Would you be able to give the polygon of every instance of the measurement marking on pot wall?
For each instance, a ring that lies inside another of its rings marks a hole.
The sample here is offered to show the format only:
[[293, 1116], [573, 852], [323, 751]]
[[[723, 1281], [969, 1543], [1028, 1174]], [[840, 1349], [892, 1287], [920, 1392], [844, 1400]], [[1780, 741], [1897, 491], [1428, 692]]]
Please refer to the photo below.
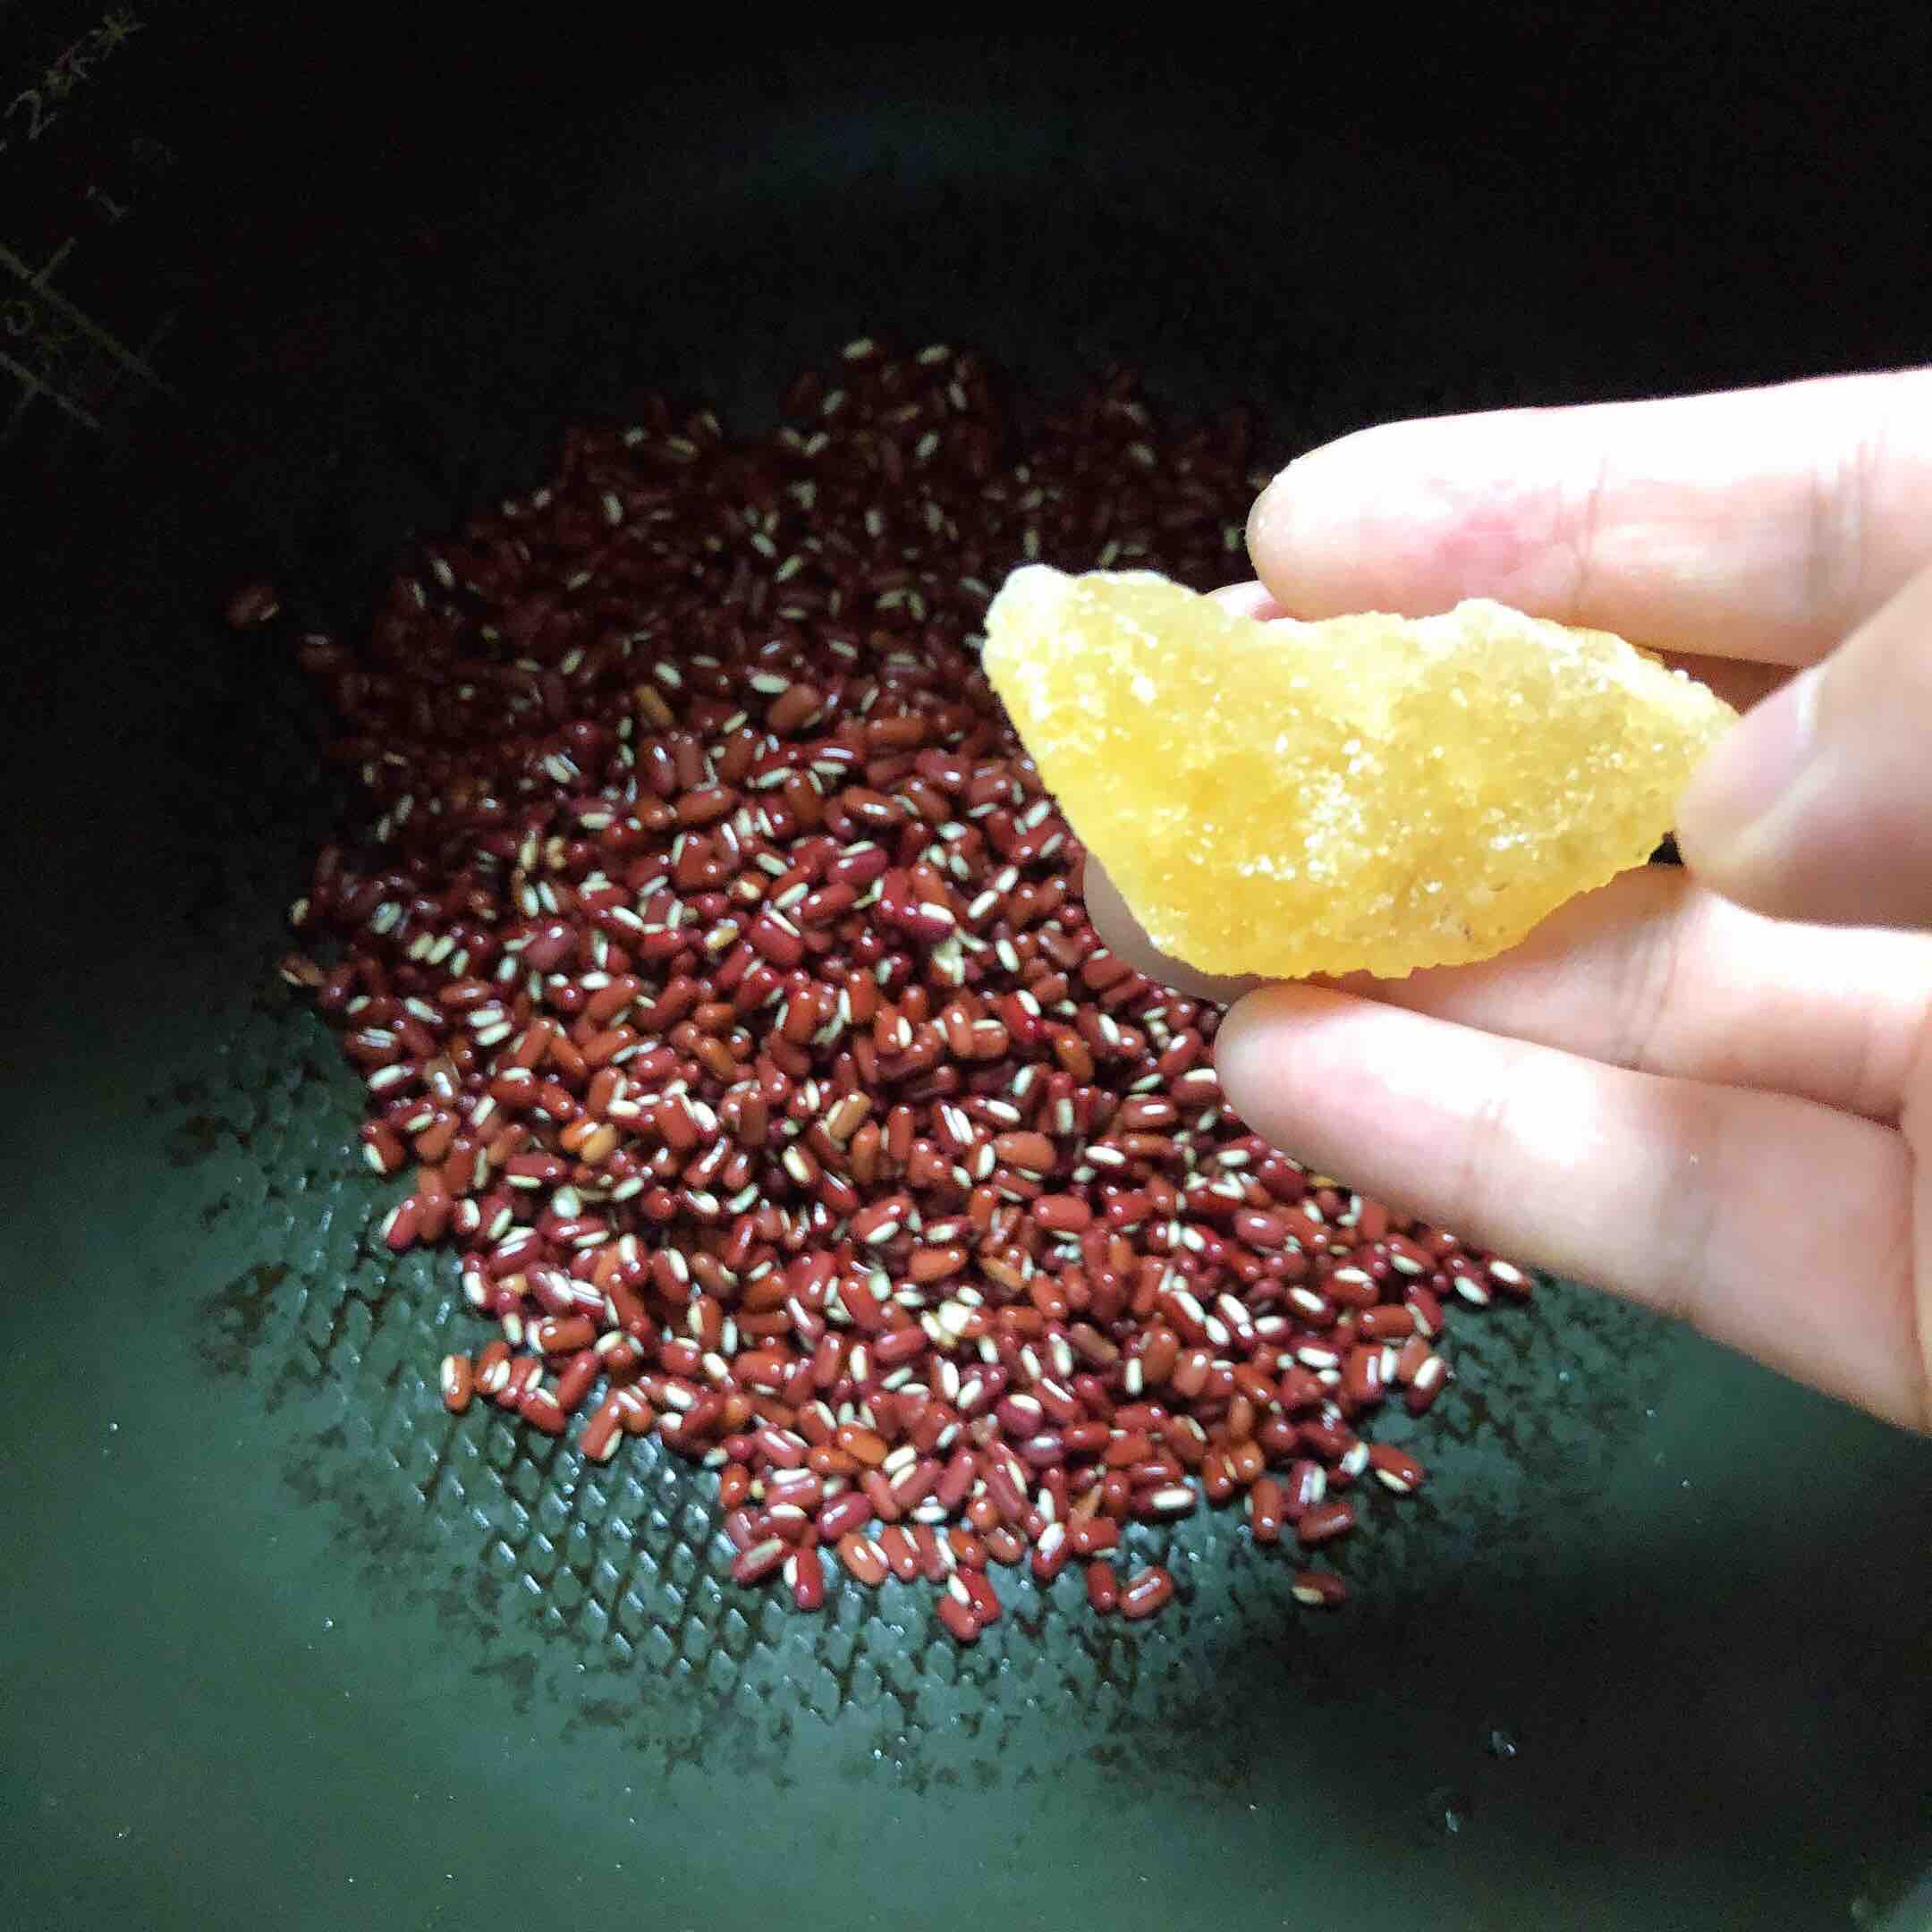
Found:
[[38, 271], [4, 244], [0, 244], [0, 267], [13, 281], [0, 281], [0, 365], [15, 377], [21, 389], [13, 413], [0, 434], [0, 441], [9, 436], [35, 401], [44, 397], [85, 428], [100, 430], [100, 411], [128, 378], [179, 401], [179, 394], [153, 369], [147, 354], [165, 333], [172, 315], [165, 316], [140, 351], [131, 350], [50, 284], [77, 243], [69, 236]]
[[67, 105], [105, 62], [147, 27], [131, 7], [108, 8], [98, 22], [55, 55], [33, 81], [18, 89], [0, 110], [0, 157], [14, 147], [36, 144], [63, 120]]
[[[114, 127], [114, 95], [92, 92], [94, 82], [109, 64], [120, 73], [122, 51], [148, 31], [149, 22], [132, 6], [112, 6], [56, 53], [40, 53], [0, 89], [0, 165], [45, 141], [42, 155], [51, 155], [56, 196], [64, 182], [72, 200], [20, 205], [38, 232], [9, 237], [21, 245], [0, 250], [0, 366], [15, 379], [15, 404], [0, 421], [0, 445], [8, 442], [42, 399], [84, 428], [103, 432], [125, 401], [155, 392], [174, 394], [152, 369], [151, 353], [172, 327], [174, 310], [152, 319], [117, 315], [111, 327], [62, 292], [55, 282], [85, 239], [138, 216], [156, 175], [174, 166], [178, 157], [168, 144], [136, 130]], [[109, 125], [93, 125], [78, 142], [70, 136], [85, 123], [97, 123], [104, 106]]]

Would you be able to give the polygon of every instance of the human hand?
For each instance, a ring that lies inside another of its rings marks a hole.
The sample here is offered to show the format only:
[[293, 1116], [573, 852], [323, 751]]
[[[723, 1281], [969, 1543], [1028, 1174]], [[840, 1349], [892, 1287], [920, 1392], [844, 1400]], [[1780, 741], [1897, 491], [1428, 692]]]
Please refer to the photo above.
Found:
[[[1701, 654], [1679, 659], [1740, 706], [1766, 699], [1706, 762], [1682, 801], [1677, 837], [1690, 870], [1639, 869], [1570, 904], [1510, 953], [1477, 966], [1247, 991], [1223, 1023], [1217, 1053], [1225, 1092], [1252, 1126], [1299, 1157], [1499, 1250], [1627, 1295], [1899, 1424], [1932, 1429], [1932, 371], [1839, 378], [1682, 401], [1511, 412], [1389, 425], [1344, 438], [1296, 462], [1258, 499], [1248, 531], [1258, 581], [1222, 594], [1250, 614], [1426, 614], [1486, 594], [1540, 615]], [[1104, 936], [1160, 978], [1202, 985], [1154, 955], [1096, 868], [1089, 900]]]

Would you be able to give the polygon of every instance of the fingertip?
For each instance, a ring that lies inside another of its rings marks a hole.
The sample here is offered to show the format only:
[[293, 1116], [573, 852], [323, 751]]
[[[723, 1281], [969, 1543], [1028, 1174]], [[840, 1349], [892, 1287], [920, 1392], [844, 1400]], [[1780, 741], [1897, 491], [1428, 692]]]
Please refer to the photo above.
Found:
[[1344, 992], [1306, 983], [1276, 983], [1254, 987], [1234, 1002], [1223, 1019], [1216, 1039], [1216, 1063], [1224, 1092], [1233, 1108], [1254, 1131], [1278, 1143], [1293, 1130], [1292, 1061], [1296, 1039], [1310, 1022], [1360, 1003]]
[[1279, 610], [1308, 620], [1383, 606], [1384, 601], [1367, 595], [1383, 564], [1369, 538], [1376, 440], [1386, 442], [1398, 425], [1355, 432], [1295, 458], [1265, 487], [1251, 507], [1246, 529], [1247, 549], [1260, 586]]
[[1308, 466], [1320, 451], [1294, 459], [1259, 492], [1250, 507], [1244, 531], [1245, 547], [1261, 594], [1277, 599], [1284, 588], [1293, 584], [1298, 594], [1293, 608], [1298, 615], [1312, 615], [1299, 596], [1301, 586], [1296, 521], [1296, 499]]
[[1816, 751], [1818, 698], [1823, 667], [1814, 666], [1791, 679], [1778, 692], [1747, 714], [1704, 756], [1685, 788], [1674, 814], [1679, 851], [1686, 864], [1704, 884], [1748, 903], [1762, 895], [1767, 880], [1775, 886], [1789, 829], [1777, 808], [1790, 795]]
[[1089, 852], [1085, 861], [1083, 892], [1088, 914], [1100, 937], [1112, 952], [1141, 973], [1186, 996], [1224, 1004], [1232, 1001], [1258, 983], [1250, 977], [1229, 978], [1204, 974], [1161, 952], [1149, 938], [1100, 861]]

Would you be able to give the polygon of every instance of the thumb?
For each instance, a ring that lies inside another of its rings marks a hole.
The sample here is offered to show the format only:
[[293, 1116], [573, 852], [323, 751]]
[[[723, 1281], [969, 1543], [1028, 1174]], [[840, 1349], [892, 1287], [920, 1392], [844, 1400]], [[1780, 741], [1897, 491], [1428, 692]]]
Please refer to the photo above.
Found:
[[1745, 906], [1775, 917], [1835, 924], [1932, 928], [1932, 571], [1922, 572], [1829, 657], [1799, 674], [1749, 713], [1696, 771], [1677, 809], [1680, 852], [1703, 883]]

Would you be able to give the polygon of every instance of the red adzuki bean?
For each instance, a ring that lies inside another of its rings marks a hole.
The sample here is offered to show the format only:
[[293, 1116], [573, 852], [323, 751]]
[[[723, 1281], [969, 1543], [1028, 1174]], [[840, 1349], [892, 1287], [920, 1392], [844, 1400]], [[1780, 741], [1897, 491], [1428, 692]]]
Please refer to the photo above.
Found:
[[1345, 1601], [1348, 1592], [1344, 1580], [1333, 1572], [1306, 1570], [1296, 1572], [1291, 1586], [1291, 1592], [1298, 1602], [1309, 1606], [1332, 1606]]
[[[1218, 1010], [1168, 993], [1100, 945], [1072, 890], [1081, 855], [978, 669], [976, 637], [1000, 578], [1034, 555], [1068, 568], [1157, 567], [1203, 589], [1226, 578], [1253, 485], [1238, 420], [1172, 432], [1120, 381], [1004, 449], [982, 367], [944, 348], [898, 360], [865, 343], [847, 350], [831, 415], [810, 384], [804, 416], [758, 447], [677, 430], [659, 402], [633, 430], [573, 430], [554, 484], [482, 514], [396, 578], [360, 648], [310, 636], [300, 654], [338, 713], [336, 755], [368, 793], [362, 823], [318, 856], [281, 978], [316, 996], [369, 1092], [360, 1157], [378, 1174], [413, 1177], [377, 1231], [391, 1250], [454, 1245], [464, 1298], [498, 1333], [441, 1368], [442, 1400], [459, 1416], [480, 1395], [603, 1462], [645, 1432], [715, 1468], [736, 1582], [781, 1579], [801, 1611], [826, 1602], [825, 1545], [858, 1585], [923, 1581], [962, 1643], [1002, 1614], [985, 1565], [1025, 1566], [1043, 1587], [1077, 1557], [1096, 1611], [1150, 1616], [1174, 1591], [1158, 1564], [1120, 1581], [1114, 1552], [1199, 1504], [1243, 1500], [1256, 1541], [1319, 1543], [1352, 1527], [1360, 1476], [1406, 1493], [1425, 1479], [1414, 1454], [1361, 1438], [1394, 1394], [1420, 1415], [1448, 1385], [1444, 1314], [1530, 1293], [1530, 1276], [1269, 1150], [1224, 1107], [1211, 1063]], [[1337, 1601], [1345, 1587], [1327, 1572], [1295, 1577], [1302, 1601]], [[261, 585], [236, 597], [232, 621], [266, 622], [275, 596]]]
[[955, 1595], [949, 1589], [941, 1593], [937, 1600], [937, 1615], [949, 1634], [963, 1646], [977, 1642], [980, 1632], [979, 1623], [968, 1601], [962, 1595]]
[[1174, 1578], [1165, 1568], [1157, 1565], [1140, 1572], [1119, 1589], [1118, 1606], [1122, 1614], [1131, 1621], [1153, 1615], [1171, 1599], [1174, 1589]]
[[228, 599], [225, 614], [229, 626], [238, 631], [259, 628], [273, 620], [281, 611], [280, 597], [273, 585], [264, 580], [257, 580], [238, 589]]
[[1353, 1504], [1344, 1498], [1322, 1503], [1306, 1511], [1296, 1522], [1297, 1536], [1303, 1545], [1311, 1546], [1329, 1540], [1352, 1529], [1357, 1520]]
[[1121, 1606], [1121, 1589], [1114, 1567], [1104, 1560], [1097, 1559], [1088, 1564], [1085, 1573], [1086, 1589], [1089, 1605], [1097, 1614], [1111, 1614]]
[[444, 1407], [453, 1414], [462, 1414], [469, 1408], [475, 1385], [475, 1377], [470, 1357], [460, 1354], [451, 1354], [443, 1359], [440, 1374], [440, 1385]]

